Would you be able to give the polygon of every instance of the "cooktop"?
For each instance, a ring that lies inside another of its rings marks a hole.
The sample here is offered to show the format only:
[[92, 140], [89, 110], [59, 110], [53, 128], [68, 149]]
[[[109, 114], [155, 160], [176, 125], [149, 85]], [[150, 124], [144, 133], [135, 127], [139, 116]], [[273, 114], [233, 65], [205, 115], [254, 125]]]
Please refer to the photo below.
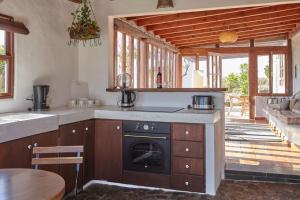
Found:
[[134, 107], [133, 106], [132, 111], [150, 112], [158, 112], [173, 113], [184, 109], [185, 108], [175, 107], [140, 107], [136, 106], [138, 107]]

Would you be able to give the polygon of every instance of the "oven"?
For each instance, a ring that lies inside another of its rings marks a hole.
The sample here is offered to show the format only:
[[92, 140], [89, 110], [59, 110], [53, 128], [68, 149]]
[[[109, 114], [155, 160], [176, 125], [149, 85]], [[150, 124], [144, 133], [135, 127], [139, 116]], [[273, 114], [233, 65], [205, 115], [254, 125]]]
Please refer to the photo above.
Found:
[[170, 174], [170, 143], [171, 125], [168, 123], [155, 122], [133, 121], [123, 121], [123, 166], [124, 170], [132, 171], [145, 172], [166, 174]]

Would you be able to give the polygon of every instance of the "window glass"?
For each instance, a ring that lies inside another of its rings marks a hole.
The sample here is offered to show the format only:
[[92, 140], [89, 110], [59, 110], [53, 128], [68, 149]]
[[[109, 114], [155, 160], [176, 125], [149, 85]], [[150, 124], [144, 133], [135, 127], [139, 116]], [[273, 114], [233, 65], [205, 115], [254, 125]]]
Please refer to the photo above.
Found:
[[139, 40], [135, 38], [134, 39], [134, 47], [133, 58], [134, 59], [133, 62], [134, 67], [133, 65], [134, 77], [133, 76], [134, 87], [137, 88], [138, 86], [138, 58], [139, 60], [138, 55], [138, 46]]
[[183, 56], [182, 59], [182, 87], [185, 88], [191, 88], [192, 86], [193, 74], [194, 69], [195, 71], [196, 63], [196, 57], [194, 56]]
[[207, 87], [207, 57], [205, 56], [200, 56], [199, 59], [199, 68], [200, 74], [203, 79], [203, 87]]
[[130, 38], [130, 36], [126, 35], [126, 72], [130, 74], [131, 74], [131, 71], [130, 70], [132, 66], [130, 66], [130, 58], [131, 60], [130, 55], [130, 41], [131, 43]]
[[153, 61], [152, 56], [153, 55], [152, 50], [152, 46], [150, 43], [148, 46], [148, 72], [147, 74], [148, 78], [147, 76], [148, 82], [148, 87], [151, 87], [151, 74], [153, 62], [152, 64]]
[[286, 69], [285, 62], [285, 54], [276, 54], [272, 55], [272, 60], [273, 66], [272, 70], [273, 84], [273, 93], [278, 94], [284, 94], [285, 92], [285, 67]]
[[269, 55], [258, 55], [257, 58], [257, 75], [258, 85], [257, 83], [258, 89], [258, 93], [270, 93], [270, 59], [269, 61], [270, 57]]
[[4, 60], [0, 60], [0, 93], [8, 93], [8, 61]]
[[122, 74], [122, 48], [123, 48], [122, 43], [122, 34], [121, 32], [117, 32], [117, 64], [116, 62], [117, 66], [117, 75], [120, 74]]
[[0, 31], [0, 55], [5, 55], [6, 53], [6, 52], [5, 45], [6, 47], [5, 42], [5, 32], [1, 30]]

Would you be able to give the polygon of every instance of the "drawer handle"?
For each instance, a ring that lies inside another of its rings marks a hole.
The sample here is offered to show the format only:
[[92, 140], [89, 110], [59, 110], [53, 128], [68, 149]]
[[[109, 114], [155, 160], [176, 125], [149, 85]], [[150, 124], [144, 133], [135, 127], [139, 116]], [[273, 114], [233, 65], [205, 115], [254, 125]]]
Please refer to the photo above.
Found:
[[72, 133], [76, 133], [76, 130], [74, 129], [73, 128]]
[[117, 126], [117, 130], [120, 130], [120, 126]]
[[84, 129], [87, 131], [90, 129], [87, 127]]
[[188, 152], [191, 150], [188, 148], [186, 148], [185, 151]]
[[189, 167], [191, 166], [187, 164], [185, 167], [187, 169], [191, 168]]
[[186, 186], [189, 186], [189, 182], [187, 180], [185, 183]]
[[188, 135], [189, 135], [189, 131], [185, 131], [185, 134]]

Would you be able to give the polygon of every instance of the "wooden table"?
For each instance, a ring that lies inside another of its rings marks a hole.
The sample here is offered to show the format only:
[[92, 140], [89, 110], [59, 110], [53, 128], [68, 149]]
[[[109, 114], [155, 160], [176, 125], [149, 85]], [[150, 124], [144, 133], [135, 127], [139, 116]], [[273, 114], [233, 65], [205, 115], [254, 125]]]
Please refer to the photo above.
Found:
[[3, 200], [61, 200], [64, 194], [65, 188], [65, 182], [63, 178], [58, 175], [54, 173], [40, 170], [26, 169], [0, 169], [0, 199]]

